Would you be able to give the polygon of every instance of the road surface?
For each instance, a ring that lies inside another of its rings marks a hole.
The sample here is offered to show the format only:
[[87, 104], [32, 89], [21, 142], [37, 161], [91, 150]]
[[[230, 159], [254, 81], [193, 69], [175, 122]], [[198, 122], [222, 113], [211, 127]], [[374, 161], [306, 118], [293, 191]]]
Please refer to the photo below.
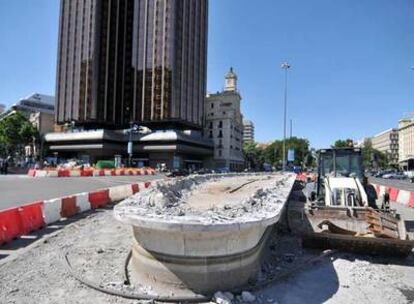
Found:
[[51, 199], [83, 192], [87, 192], [100, 189], [118, 185], [140, 182], [156, 179], [163, 178], [163, 175], [133, 176], [116, 176], [94, 177], [43, 178], [35, 178], [22, 175], [10, 175], [6, 176], [0, 175], [0, 210], [25, 204], [35, 202], [33, 201]]
[[414, 183], [412, 183], [406, 180], [386, 179], [380, 178], [370, 177], [370, 181], [373, 183], [382, 185], [387, 186], [394, 187], [402, 190], [413, 191], [414, 193]]

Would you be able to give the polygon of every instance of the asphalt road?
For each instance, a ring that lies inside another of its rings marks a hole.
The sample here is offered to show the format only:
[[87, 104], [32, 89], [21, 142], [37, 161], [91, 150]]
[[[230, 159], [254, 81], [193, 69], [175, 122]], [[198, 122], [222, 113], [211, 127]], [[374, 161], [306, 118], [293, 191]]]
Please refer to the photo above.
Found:
[[4, 176], [0, 175], [0, 210], [33, 202], [34, 201], [51, 199], [83, 192], [87, 192], [113, 186], [162, 178], [162, 175], [136, 176], [119, 176], [97, 177], [86, 177], [82, 178], [78, 177], [66, 178], [36, 178], [20, 175], [12, 175]]
[[395, 187], [404, 190], [410, 191], [414, 191], [414, 183], [412, 183], [406, 180], [402, 180], [386, 179], [380, 178], [370, 177], [370, 181], [373, 183], [380, 184], [386, 186]]

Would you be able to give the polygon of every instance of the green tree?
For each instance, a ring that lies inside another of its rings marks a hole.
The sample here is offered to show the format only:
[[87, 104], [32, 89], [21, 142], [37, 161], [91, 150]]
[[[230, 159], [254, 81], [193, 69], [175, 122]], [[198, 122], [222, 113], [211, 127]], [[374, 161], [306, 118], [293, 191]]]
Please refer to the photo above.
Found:
[[28, 120], [24, 115], [19, 112], [16, 112], [0, 121], [0, 154], [4, 157], [16, 153], [23, 154], [24, 146], [32, 142], [33, 138], [39, 139], [39, 134], [37, 130]]
[[[306, 161], [306, 157], [309, 153], [309, 140], [302, 138], [292, 137], [286, 140], [286, 158], [288, 149], [294, 149], [295, 153], [295, 158], [293, 164], [296, 165], [303, 165]], [[282, 163], [283, 157], [283, 140], [276, 140], [265, 149], [264, 154], [264, 160], [269, 163], [278, 166]]]
[[247, 163], [247, 167], [250, 169], [254, 169], [258, 170], [262, 167], [264, 160], [263, 155], [263, 151], [259, 148], [258, 148], [256, 143], [245, 143], [243, 147], [243, 151], [245, 159]]
[[386, 154], [380, 151], [375, 149], [372, 147], [372, 143], [370, 139], [366, 139], [364, 142], [362, 150], [362, 154], [364, 166], [366, 168], [374, 168], [376, 169], [381, 168], [386, 169], [389, 165], [389, 163], [388, 158]]
[[335, 148], [341, 148], [352, 147], [353, 143], [353, 140], [348, 138], [349, 139], [344, 140], [340, 139], [336, 140], [334, 144], [330, 147]]

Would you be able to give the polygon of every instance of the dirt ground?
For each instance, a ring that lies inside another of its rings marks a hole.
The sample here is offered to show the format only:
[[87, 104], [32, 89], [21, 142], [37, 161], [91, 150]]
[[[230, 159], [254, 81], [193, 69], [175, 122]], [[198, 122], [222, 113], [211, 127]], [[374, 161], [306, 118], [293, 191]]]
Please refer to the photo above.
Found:
[[[66, 271], [62, 257], [63, 252], [67, 252], [74, 268], [85, 277], [108, 287], [119, 286], [123, 281], [123, 264], [132, 242], [131, 228], [114, 220], [112, 210], [106, 209], [89, 215], [67, 226], [52, 236], [47, 236], [33, 244], [30, 249], [0, 260], [0, 303], [14, 303], [23, 304], [40, 303], [44, 304], [67, 303], [91, 303], [128, 304], [149, 303], [145, 301], [129, 300], [104, 294], [91, 289], [79, 283]], [[336, 254], [311, 264], [305, 262], [310, 258], [318, 256], [319, 252], [305, 250], [301, 248], [299, 240], [291, 236], [274, 234], [270, 242], [260, 280], [283, 273], [291, 274], [265, 288], [255, 292], [256, 298], [255, 303], [410, 303], [414, 303], [414, 259], [413, 254], [406, 260], [386, 258], [375, 258], [344, 253]]]
[[233, 205], [238, 204], [244, 199], [254, 194], [258, 190], [264, 187], [267, 187], [273, 183], [274, 183], [274, 178], [263, 176], [258, 176], [254, 177], [248, 176], [239, 176], [225, 179], [218, 181], [208, 183], [190, 195], [186, 200], [187, 205], [195, 209], [205, 211], [215, 207], [220, 208], [225, 204]]

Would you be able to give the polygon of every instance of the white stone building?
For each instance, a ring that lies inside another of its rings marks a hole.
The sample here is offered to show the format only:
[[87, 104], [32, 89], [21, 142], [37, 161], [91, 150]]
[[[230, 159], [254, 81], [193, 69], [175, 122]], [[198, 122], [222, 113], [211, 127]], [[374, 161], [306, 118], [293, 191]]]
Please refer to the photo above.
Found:
[[398, 129], [389, 129], [377, 134], [371, 138], [372, 147], [377, 150], [386, 154], [390, 164], [397, 165], [399, 157], [399, 148]]
[[254, 143], [254, 137], [255, 131], [254, 124], [252, 121], [248, 120], [243, 120], [243, 143]]
[[404, 170], [414, 170], [414, 116], [409, 118], [400, 119], [399, 124], [399, 163], [400, 167]]
[[242, 148], [243, 144], [243, 118], [240, 110], [241, 96], [237, 89], [237, 76], [231, 68], [225, 77], [225, 86], [223, 91], [212, 94], [208, 94], [205, 100], [205, 135], [214, 141], [214, 154], [212, 167], [216, 169], [228, 169], [232, 171], [241, 171], [244, 167], [244, 160]]

